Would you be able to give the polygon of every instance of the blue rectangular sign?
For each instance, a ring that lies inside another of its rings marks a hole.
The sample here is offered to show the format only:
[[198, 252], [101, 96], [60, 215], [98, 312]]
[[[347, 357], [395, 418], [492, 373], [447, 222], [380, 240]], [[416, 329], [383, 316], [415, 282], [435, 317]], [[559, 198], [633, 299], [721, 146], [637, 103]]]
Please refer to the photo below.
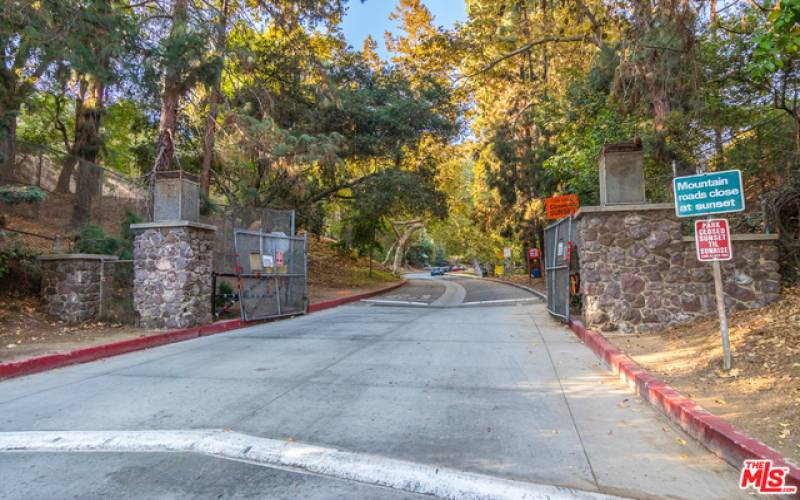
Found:
[[744, 211], [745, 205], [741, 173], [740, 169], [673, 178], [673, 187], [677, 217], [690, 217]]

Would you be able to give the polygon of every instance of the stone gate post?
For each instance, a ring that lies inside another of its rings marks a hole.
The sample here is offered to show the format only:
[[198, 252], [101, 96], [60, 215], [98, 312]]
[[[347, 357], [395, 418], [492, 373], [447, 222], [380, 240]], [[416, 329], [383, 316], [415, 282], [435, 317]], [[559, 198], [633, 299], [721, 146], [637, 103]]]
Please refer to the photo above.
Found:
[[165, 221], [130, 225], [136, 233], [134, 241], [134, 306], [137, 316], [137, 322], [141, 327], [159, 329], [187, 328], [212, 322], [211, 297], [215, 226], [191, 221]]
[[39, 256], [42, 267], [42, 288], [41, 292], [48, 314], [61, 319], [69, 324], [76, 324], [100, 319], [102, 312], [103, 262], [117, 260], [117, 256], [94, 254], [55, 254]]

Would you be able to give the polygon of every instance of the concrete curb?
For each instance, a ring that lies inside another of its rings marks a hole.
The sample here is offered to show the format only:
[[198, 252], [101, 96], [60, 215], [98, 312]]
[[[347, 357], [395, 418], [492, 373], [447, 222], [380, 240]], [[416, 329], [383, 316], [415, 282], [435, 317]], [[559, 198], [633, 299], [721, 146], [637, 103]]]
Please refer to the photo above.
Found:
[[88, 347], [75, 349], [69, 352], [49, 354], [21, 360], [0, 364], [0, 380], [26, 375], [80, 363], [84, 363], [104, 358], [191, 339], [215, 334], [247, 326], [251, 326], [259, 322], [243, 322], [240, 318], [197, 327], [170, 331], [158, 334]]
[[570, 320], [569, 326], [576, 335], [628, 385], [639, 395], [711, 451], [739, 470], [746, 459], [770, 459], [775, 466], [789, 467], [787, 486], [800, 486], [800, 467], [786, 460], [780, 453], [761, 442], [744, 434], [728, 422], [712, 414], [662, 381], [650, 374], [617, 348], [600, 333], [589, 330], [578, 320]]
[[369, 454], [355, 453], [332, 448], [246, 435], [224, 430], [197, 430], [117, 431], [56, 431], [0, 432], [0, 452], [77, 453], [103, 452], [116, 453], [163, 453], [168, 452], [195, 453], [269, 467], [281, 468], [388, 488], [409, 493], [456, 500], [543, 500], [562, 499], [609, 500], [619, 498], [600, 493], [557, 486], [500, 478], [428, 464], [416, 463]]
[[480, 277], [464, 274], [455, 275], [453, 276], [465, 277], [482, 280], [490, 281], [504, 284], [528, 291], [530, 293], [536, 296], [540, 299], [546, 302], [547, 301], [547, 297], [545, 293], [528, 286], [523, 285], [498, 279], [494, 278], [484, 277]]
[[515, 283], [493, 278], [481, 278], [483, 279], [512, 286], [527, 291], [532, 294], [536, 296], [540, 299], [546, 302], [547, 298], [546, 294], [542, 292], [531, 287]]
[[[205, 336], [213, 335], [266, 322], [258, 321], [245, 322], [240, 319], [235, 319], [196, 327], [169, 331], [153, 335], [93, 346], [75, 349], [69, 352], [49, 354], [6, 363], [0, 363], [0, 380], [22, 376], [63, 367], [74, 364], [84, 363], [132, 352]], [[309, 313], [335, 307], [349, 302], [353, 302], [392, 290], [406, 284], [406, 280], [375, 291], [309, 305], [308, 309]]]
[[358, 301], [378, 295], [398, 288], [406, 284], [407, 280], [403, 279], [402, 281], [377, 290], [361, 294], [354, 295], [317, 303], [315, 304], [309, 304], [308, 309], [309, 313], [323, 310]]

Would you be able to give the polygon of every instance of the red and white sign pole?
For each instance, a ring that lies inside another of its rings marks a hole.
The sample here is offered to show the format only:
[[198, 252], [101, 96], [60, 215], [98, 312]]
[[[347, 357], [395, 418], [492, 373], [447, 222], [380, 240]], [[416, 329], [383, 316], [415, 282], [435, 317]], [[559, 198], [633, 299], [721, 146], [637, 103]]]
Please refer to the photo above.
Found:
[[724, 357], [723, 362], [723, 370], [731, 370], [731, 356], [728, 325], [723, 289], [720, 261], [732, 259], [732, 246], [728, 221], [724, 219], [695, 220], [695, 237], [697, 257], [700, 262], [712, 262], [717, 306], [720, 322], [720, 331], [722, 339]]

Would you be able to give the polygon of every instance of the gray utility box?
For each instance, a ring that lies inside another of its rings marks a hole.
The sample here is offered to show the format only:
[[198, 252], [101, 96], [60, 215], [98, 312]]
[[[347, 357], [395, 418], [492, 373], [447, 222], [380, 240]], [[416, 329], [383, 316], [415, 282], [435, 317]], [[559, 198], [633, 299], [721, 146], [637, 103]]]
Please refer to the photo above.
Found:
[[157, 172], [154, 184], [154, 208], [153, 212], [154, 222], [180, 221], [198, 222], [199, 218], [200, 197], [199, 192], [199, 185], [195, 177], [180, 171]]
[[644, 164], [643, 150], [640, 139], [633, 142], [610, 144], [604, 145], [600, 155], [599, 164], [600, 199], [601, 205], [641, 204], [646, 202], [645, 195]]

